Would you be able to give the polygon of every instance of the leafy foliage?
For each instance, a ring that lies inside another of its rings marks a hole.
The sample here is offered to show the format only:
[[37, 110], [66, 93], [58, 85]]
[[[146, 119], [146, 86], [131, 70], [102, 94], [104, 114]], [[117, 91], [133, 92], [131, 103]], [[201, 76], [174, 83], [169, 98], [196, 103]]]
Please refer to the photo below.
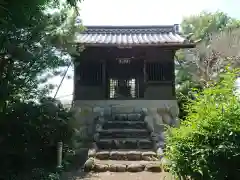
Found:
[[240, 103], [238, 97], [235, 96], [234, 91], [234, 86], [238, 70], [228, 70], [227, 72], [221, 73], [219, 81], [210, 85], [201, 92], [195, 94], [196, 99], [189, 104], [188, 109], [188, 114], [185, 121], [184, 120], [179, 128], [173, 128], [168, 131], [166, 152], [169, 159], [172, 163], [170, 168], [175, 173], [181, 176], [185, 177], [189, 176], [193, 179], [198, 180], [202, 179], [207, 180], [238, 179], [240, 173], [239, 169], [240, 165], [240, 120]]
[[80, 27], [75, 25], [75, 18], [78, 14], [77, 9], [77, 4], [78, 0], [34, 0], [30, 1], [26, 0], [21, 1], [11, 0], [6, 1], [0, 0], [0, 108], [1, 130], [0, 137], [1, 151], [0, 155], [1, 159], [0, 166], [1, 170], [0, 179], [55, 179], [59, 179], [59, 173], [55, 171], [56, 163], [56, 146], [58, 141], [63, 141], [64, 145], [64, 160], [66, 160], [71, 148], [74, 128], [69, 123], [73, 118], [72, 113], [62, 107], [61, 103], [45, 97], [54, 86], [52, 85], [40, 86], [51, 77], [62, 73], [57, 68], [68, 66], [71, 62], [69, 58], [66, 58], [68, 54], [66, 50], [73, 47], [66, 41], [72, 38], [73, 32]]
[[[58, 68], [67, 66], [71, 63], [70, 58], [66, 58], [67, 53], [66, 48], [73, 49], [74, 47], [67, 42], [67, 39], [71, 39], [73, 32], [80, 26], [75, 26], [75, 17], [78, 15], [74, 8], [63, 2], [57, 4], [57, 1], [39, 1], [39, 0], [19, 2], [17, 3], [13, 0], [3, 5], [3, 6], [7, 14], [3, 14], [7, 23], [0, 24], [0, 75], [1, 81], [8, 81], [8, 83], [11, 87], [6, 90], [6, 83], [1, 84], [1, 92], [4, 94], [0, 94], [5, 100], [8, 94], [15, 97], [30, 99], [46, 94], [55, 86], [49, 85], [40, 87], [39, 85], [47, 81], [50, 77], [55, 76]], [[10, 58], [5, 58], [5, 56], [10, 56]]]
[[55, 169], [56, 165], [56, 148], [57, 142], [63, 141], [68, 150], [71, 146], [71, 139], [74, 133], [74, 129], [69, 124], [69, 122], [72, 118], [72, 114], [64, 109], [61, 103], [50, 98], [43, 98], [40, 103], [30, 102], [26, 103], [26, 102], [17, 101], [8, 105], [4, 113], [0, 113], [1, 121], [1, 148], [0, 152], [1, 160], [0, 166], [1, 170], [1, 176], [5, 177], [10, 174], [15, 175], [20, 173], [21, 174], [31, 171], [35, 168]]
[[[184, 19], [182, 23], [182, 27], [183, 33], [187, 35], [192, 34], [191, 38], [194, 40], [202, 40], [197, 45], [195, 49], [187, 50], [178, 53], [178, 58], [182, 68], [185, 68], [191, 77], [193, 81], [199, 81], [204, 88], [206, 82], [215, 78], [220, 71], [224, 69], [227, 64], [237, 64], [238, 60], [239, 52], [238, 48], [240, 40], [240, 33], [239, 29], [240, 21], [232, 18], [221, 12], [210, 13], [206, 12], [203, 12], [198, 15], [191, 16]], [[184, 72], [181, 71], [180, 74]]]
[[232, 18], [228, 16], [228, 15], [224, 13], [219, 11], [213, 13], [204, 11], [197, 15], [194, 15], [187, 17], [182, 21], [181, 26], [182, 30], [184, 34], [188, 35], [192, 34], [191, 39], [196, 40], [210, 40], [210, 36], [213, 32], [214, 33], [228, 29], [236, 28], [240, 27], [240, 21]]
[[208, 86], [208, 82], [218, 79], [219, 73], [223, 71], [226, 65], [230, 64], [233, 67], [239, 67], [239, 50], [237, 47], [239, 46], [240, 34], [239, 28], [240, 22], [239, 20], [231, 18], [226, 14], [222, 12], [213, 12], [215, 13], [204, 12], [200, 13], [200, 14], [187, 17], [183, 20], [181, 25], [183, 33], [188, 36], [193, 40], [198, 42], [196, 48], [187, 50], [182, 50], [178, 52], [177, 56], [178, 60], [176, 64], [177, 73], [176, 75], [177, 93], [177, 97], [180, 108], [180, 118], [184, 119], [184, 117], [187, 113], [184, 108], [188, 102], [188, 99], [193, 99], [194, 97], [191, 91], [192, 88], [197, 88], [200, 90]]

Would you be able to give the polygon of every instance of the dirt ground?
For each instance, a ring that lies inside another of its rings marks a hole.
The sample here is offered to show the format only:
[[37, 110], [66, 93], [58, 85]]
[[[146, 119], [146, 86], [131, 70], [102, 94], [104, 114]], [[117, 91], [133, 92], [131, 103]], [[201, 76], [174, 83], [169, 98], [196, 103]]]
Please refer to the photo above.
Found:
[[78, 180], [114, 180], [128, 180], [126, 179], [133, 180], [174, 180], [169, 173], [156, 173], [148, 172], [130, 173], [127, 172], [123, 173], [118, 173], [107, 172], [103, 173], [95, 174], [90, 174], [84, 178], [83, 179], [79, 178], [75, 179]]
[[127, 179], [132, 180], [174, 180], [174, 178], [168, 173], [167, 172], [157, 173], [143, 171], [143, 172], [134, 173], [124, 172], [125, 173], [121, 172], [119, 173], [113, 172], [95, 173], [90, 173], [86, 174], [81, 172], [77, 172], [74, 174], [69, 174], [62, 179], [63, 180], [129, 180]]

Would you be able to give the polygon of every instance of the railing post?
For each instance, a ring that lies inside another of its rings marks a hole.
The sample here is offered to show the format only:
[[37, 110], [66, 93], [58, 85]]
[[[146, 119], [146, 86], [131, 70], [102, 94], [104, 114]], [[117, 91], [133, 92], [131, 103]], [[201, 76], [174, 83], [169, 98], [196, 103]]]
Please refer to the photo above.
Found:
[[61, 168], [62, 166], [62, 158], [63, 146], [63, 142], [58, 142], [57, 147], [57, 168]]

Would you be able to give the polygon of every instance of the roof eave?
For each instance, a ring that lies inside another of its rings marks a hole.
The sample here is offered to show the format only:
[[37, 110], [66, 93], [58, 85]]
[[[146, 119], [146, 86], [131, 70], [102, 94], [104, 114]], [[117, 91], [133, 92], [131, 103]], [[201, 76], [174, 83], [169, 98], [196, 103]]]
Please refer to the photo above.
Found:
[[196, 44], [194, 43], [169, 43], [153, 44], [130, 44], [132, 45], [128, 44], [112, 44], [96, 43], [78, 43], [76, 44], [82, 45], [88, 47], [123, 47], [121, 48], [127, 47], [125, 48], [130, 47], [160, 47], [179, 48], [177, 49], [186, 48], [195, 48], [196, 46]]

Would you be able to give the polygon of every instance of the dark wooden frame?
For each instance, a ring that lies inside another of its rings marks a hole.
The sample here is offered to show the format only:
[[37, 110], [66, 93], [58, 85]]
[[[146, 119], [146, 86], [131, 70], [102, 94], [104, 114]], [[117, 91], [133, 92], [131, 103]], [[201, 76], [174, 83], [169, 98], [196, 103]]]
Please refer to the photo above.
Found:
[[[110, 46], [91, 46], [87, 47], [81, 54], [79, 58], [78, 56], [75, 61], [82, 62], [92, 62], [97, 61], [103, 63], [102, 68], [102, 83], [101, 87], [106, 89], [104, 97], [101, 99], [106, 99], [109, 97], [106, 95], [110, 93], [107, 90], [108, 85], [107, 78], [108, 77], [107, 70], [108, 67], [107, 62], [113, 61], [117, 58], [133, 58], [134, 61], [140, 60], [144, 62], [142, 69], [143, 75], [141, 83], [141, 86], [147, 86], [149, 85], [160, 86], [164, 84], [171, 84], [173, 92], [172, 92], [175, 97], [175, 87], [174, 60], [174, 56], [176, 51], [180, 47], [173, 47], [172, 45], [168, 47], [166, 46], [162, 47], [156, 46], [136, 46], [129, 48], [121, 48]], [[154, 81], [152, 82], [147, 80], [146, 75], [146, 63], [150, 62], [172, 62], [172, 67], [168, 70], [172, 72], [172, 80], [168, 81], [160, 81], [158, 82]], [[78, 76], [77, 67], [74, 67], [75, 81], [75, 85], [74, 83], [75, 89], [74, 94], [75, 100], [78, 100], [77, 94], [78, 88], [80, 88], [76, 77]], [[139, 94], [143, 95], [143, 92], [138, 92]]]

